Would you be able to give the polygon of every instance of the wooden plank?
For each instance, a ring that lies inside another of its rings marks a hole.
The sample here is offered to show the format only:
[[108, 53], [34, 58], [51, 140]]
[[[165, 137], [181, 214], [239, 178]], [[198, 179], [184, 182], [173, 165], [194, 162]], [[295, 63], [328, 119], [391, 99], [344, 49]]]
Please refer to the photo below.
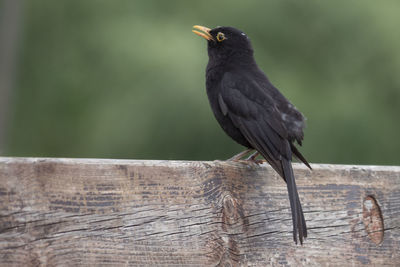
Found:
[[313, 172], [298, 164], [293, 164], [310, 236], [302, 246], [295, 245], [292, 239], [292, 227], [286, 185], [266, 163], [261, 166], [219, 161], [206, 162], [118, 160], [84, 159], [0, 158], [0, 266], [15, 266], [135, 265], [208, 266], [214, 265], [233, 266], [250, 266], [280, 265], [295, 266], [308, 265], [317, 266], [400, 265], [400, 167], [331, 165], [313, 164]]

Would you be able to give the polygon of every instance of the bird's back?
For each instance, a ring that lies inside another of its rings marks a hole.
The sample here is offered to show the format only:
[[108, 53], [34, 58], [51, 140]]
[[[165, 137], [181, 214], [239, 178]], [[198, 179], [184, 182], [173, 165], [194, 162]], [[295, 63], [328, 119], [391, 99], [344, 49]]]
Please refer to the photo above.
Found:
[[260, 88], [268, 95], [273, 99], [276, 106], [280, 113], [280, 119], [285, 127], [287, 131], [288, 135], [288, 139], [292, 142], [296, 140], [300, 145], [304, 137], [303, 130], [305, 126], [305, 118], [303, 115], [269, 80], [262, 70], [257, 66], [257, 71], [246, 71], [246, 75], [250, 75], [250, 79], [254, 79], [258, 83]]
[[[208, 97], [213, 111], [218, 121], [229, 136], [239, 143], [245, 146], [243, 143], [247, 143], [242, 135], [238, 133], [237, 128], [232, 125], [229, 125], [233, 123], [221, 113], [218, 103], [218, 94], [221, 89], [221, 81], [227, 74], [231, 77], [236, 89], [242, 92], [253, 101], [265, 104], [265, 105], [272, 104], [277, 109], [279, 116], [276, 116], [275, 120], [279, 121], [287, 133], [288, 140], [291, 142], [297, 141], [300, 145], [304, 136], [303, 131], [305, 124], [305, 118], [287, 98], [272, 84], [264, 73], [255, 62], [247, 62], [247, 64], [240, 64], [234, 62], [224, 62], [224, 65], [209, 64], [206, 73], [206, 85]], [[273, 101], [266, 101], [267, 98]]]

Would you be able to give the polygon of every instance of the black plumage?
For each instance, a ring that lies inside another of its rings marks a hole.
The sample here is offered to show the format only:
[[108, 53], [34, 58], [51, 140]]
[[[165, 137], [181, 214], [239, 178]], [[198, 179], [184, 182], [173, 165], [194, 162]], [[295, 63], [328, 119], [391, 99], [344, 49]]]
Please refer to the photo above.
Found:
[[217, 120], [225, 132], [234, 140], [245, 147], [257, 150], [283, 179], [287, 184], [293, 223], [293, 236], [295, 243], [299, 239], [301, 244], [307, 235], [307, 228], [297, 190], [291, 163], [292, 154], [311, 168], [306, 160], [297, 149], [293, 143], [297, 142], [300, 146], [303, 139], [303, 129], [305, 125], [305, 118], [271, 83], [257, 65], [253, 56], [253, 50], [249, 38], [241, 31], [232, 27], [219, 27], [211, 29], [201, 26], [194, 26], [193, 32], [208, 40], [208, 50], [209, 60], [206, 70], [206, 85], [207, 93], [212, 110]]

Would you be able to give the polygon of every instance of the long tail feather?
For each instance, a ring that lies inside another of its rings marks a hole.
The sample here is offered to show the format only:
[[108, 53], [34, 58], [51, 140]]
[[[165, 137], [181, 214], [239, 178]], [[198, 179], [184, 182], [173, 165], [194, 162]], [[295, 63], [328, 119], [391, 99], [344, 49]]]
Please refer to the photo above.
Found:
[[291, 210], [292, 215], [293, 229], [293, 239], [297, 245], [297, 235], [301, 244], [302, 244], [305, 237], [307, 237], [307, 229], [302, 209], [298, 194], [293, 171], [290, 160], [284, 159], [282, 161], [282, 166], [285, 180], [287, 184], [288, 191]]

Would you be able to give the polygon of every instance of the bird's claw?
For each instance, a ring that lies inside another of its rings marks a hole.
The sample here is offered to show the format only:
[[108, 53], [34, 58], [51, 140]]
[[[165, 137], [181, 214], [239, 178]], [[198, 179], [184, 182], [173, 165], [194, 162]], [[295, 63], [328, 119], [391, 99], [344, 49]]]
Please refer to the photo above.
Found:
[[241, 152], [226, 160], [229, 161], [239, 161], [246, 155], [252, 151], [252, 149], [248, 149], [246, 150]]
[[247, 154], [249, 153], [254, 149], [248, 149], [238, 154], [227, 160], [228, 161], [242, 162], [248, 164], [254, 164], [258, 166], [259, 165], [263, 163], [264, 163], [264, 161], [256, 158], [259, 154], [257, 151], [252, 154], [246, 158], [245, 159], [241, 159]]
[[264, 162], [260, 159], [256, 159], [256, 157], [260, 154], [256, 151], [247, 158], [246, 159], [247, 162], [252, 163], [258, 165], [262, 164]]
[[265, 162], [263, 160], [257, 159], [246, 159], [247, 162], [252, 163], [258, 165], [262, 164]]

